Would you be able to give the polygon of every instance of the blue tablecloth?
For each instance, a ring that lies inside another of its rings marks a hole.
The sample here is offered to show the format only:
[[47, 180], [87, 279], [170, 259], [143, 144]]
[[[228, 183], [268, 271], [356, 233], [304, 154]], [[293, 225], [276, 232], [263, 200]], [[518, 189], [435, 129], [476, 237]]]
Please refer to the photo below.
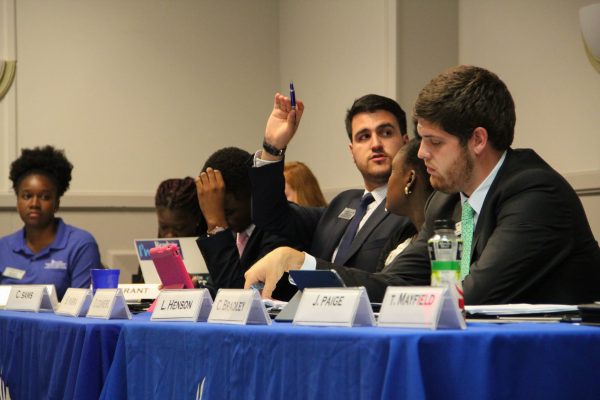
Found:
[[101, 320], [82, 318], [70, 318], [47, 313], [12, 312], [2, 310], [0, 314], [0, 376], [9, 390], [12, 400], [69, 399], [98, 399], [112, 361], [123, 320]]
[[326, 328], [300, 327], [276, 323], [271, 326], [237, 326], [200, 323], [158, 323], [149, 321], [149, 314], [138, 315], [132, 320], [102, 320], [62, 317], [51, 314], [0, 311], [0, 374], [13, 399], [195, 399], [201, 389], [204, 399], [272, 398], [277, 399], [374, 399], [378, 398], [435, 399], [600, 399], [600, 328], [562, 324], [469, 324], [467, 331], [438, 331], [373, 328]]
[[239, 326], [185, 323], [149, 322], [149, 315], [141, 315], [123, 326], [111, 368], [102, 395], [103, 399], [195, 399], [202, 389], [203, 399], [464, 399], [600, 399], [600, 328], [562, 324], [469, 324], [467, 331], [434, 331], [407, 329], [369, 328], [329, 328], [301, 327], [275, 323], [271, 326]]

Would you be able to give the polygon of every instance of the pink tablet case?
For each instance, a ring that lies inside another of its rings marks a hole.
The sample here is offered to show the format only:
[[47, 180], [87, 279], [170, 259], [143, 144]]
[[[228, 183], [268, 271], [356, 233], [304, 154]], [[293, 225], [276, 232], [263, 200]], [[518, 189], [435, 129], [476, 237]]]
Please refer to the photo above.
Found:
[[150, 255], [156, 268], [158, 274], [165, 289], [171, 289], [192, 288], [194, 287], [180, 254], [178, 246], [175, 244], [167, 244], [169, 245], [155, 247], [150, 250]]

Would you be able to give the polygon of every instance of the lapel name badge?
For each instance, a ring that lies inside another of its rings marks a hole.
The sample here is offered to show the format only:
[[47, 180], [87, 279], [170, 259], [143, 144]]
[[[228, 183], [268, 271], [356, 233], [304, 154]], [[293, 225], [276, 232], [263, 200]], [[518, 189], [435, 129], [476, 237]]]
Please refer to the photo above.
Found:
[[356, 210], [351, 208], [344, 208], [344, 209], [338, 216], [339, 219], [343, 219], [348, 220], [352, 219], [356, 212]]

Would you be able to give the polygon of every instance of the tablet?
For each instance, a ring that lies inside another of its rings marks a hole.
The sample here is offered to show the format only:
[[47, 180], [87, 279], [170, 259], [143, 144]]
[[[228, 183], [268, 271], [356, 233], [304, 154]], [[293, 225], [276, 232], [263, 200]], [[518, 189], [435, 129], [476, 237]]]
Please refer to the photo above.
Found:
[[156, 270], [165, 289], [195, 288], [193, 284], [181, 257], [178, 246], [174, 244], [166, 244], [168, 245], [155, 247], [150, 249], [150, 256], [156, 268]]
[[345, 287], [344, 282], [336, 271], [332, 269], [333, 270], [290, 270], [289, 274], [292, 279], [298, 288], [302, 290], [305, 288], [314, 288], [337, 287]]

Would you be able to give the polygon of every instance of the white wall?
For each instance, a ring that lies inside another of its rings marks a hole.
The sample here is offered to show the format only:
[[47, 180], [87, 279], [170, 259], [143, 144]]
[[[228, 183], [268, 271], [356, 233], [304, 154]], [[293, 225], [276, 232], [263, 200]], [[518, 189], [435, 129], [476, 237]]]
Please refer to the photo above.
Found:
[[259, 147], [275, 90], [286, 91], [290, 78], [296, 83], [298, 97], [306, 102], [305, 118], [288, 152], [288, 159], [306, 160], [330, 195], [343, 188], [360, 186], [362, 181], [351, 161], [343, 120], [345, 112], [355, 98], [370, 92], [396, 97], [410, 116], [412, 103], [421, 87], [438, 72], [458, 62], [478, 64], [494, 70], [506, 81], [515, 98], [518, 114], [516, 146], [533, 147], [578, 188], [596, 234], [600, 238], [600, 134], [600, 73], [590, 65], [583, 50], [577, 19], [578, 8], [594, 0], [502, 0], [301, 0], [176, 0], [0, 0], [0, 57], [18, 60], [16, 84], [0, 105], [0, 236], [20, 228], [8, 179], [8, 168], [20, 148], [49, 143], [65, 149], [75, 166], [72, 188], [63, 199], [61, 215], [69, 222], [91, 231], [98, 239], [104, 261], [121, 268], [134, 237], [154, 235], [156, 229], [152, 203], [154, 189], [161, 179], [196, 174], [210, 153], [231, 144], [251, 151]]
[[155, 235], [155, 219], [152, 204], [154, 190], [161, 179], [197, 174], [205, 159], [216, 149], [232, 144], [250, 151], [259, 148], [275, 90], [287, 90], [289, 78], [295, 81], [299, 98], [306, 100], [307, 110], [301, 128], [287, 158], [307, 160], [330, 193], [342, 187], [362, 184], [349, 155], [343, 119], [346, 110], [355, 98], [367, 93], [395, 94], [395, 0], [304, 1], [242, 0], [213, 1], [179, 0], [57, 0], [50, 2], [35, 0], [0, 0], [0, 32], [7, 41], [0, 44], [0, 54], [6, 58], [16, 55], [18, 66], [16, 86], [0, 105], [1, 138], [5, 146], [0, 155], [0, 234], [7, 234], [21, 226], [14, 209], [14, 198], [7, 178], [9, 165], [21, 148], [49, 143], [65, 149], [75, 167], [71, 190], [63, 197], [61, 215], [69, 222], [91, 231], [97, 237], [104, 262], [120, 267], [134, 237]]
[[564, 175], [579, 192], [586, 195], [582, 199], [597, 240], [600, 235], [600, 73], [588, 60], [580, 32], [578, 12], [580, 7], [594, 3], [598, 0], [505, 0], [500, 2], [492, 0], [460, 0], [459, 15], [459, 57], [460, 63], [480, 65], [495, 72], [505, 81], [512, 93], [516, 104], [517, 120], [514, 147], [533, 147], [547, 162]]
[[362, 178], [354, 166], [348, 146], [349, 142], [344, 123], [345, 113], [355, 99], [369, 93], [375, 93], [392, 97], [396, 96], [395, 72], [396, 68], [395, 51], [396, 3], [390, 0], [324, 0], [281, 0], [280, 5], [280, 42], [281, 88], [286, 89], [290, 79], [294, 81], [297, 97], [303, 100], [306, 106], [300, 127], [288, 150], [287, 160], [304, 160], [317, 175], [322, 186], [334, 192], [347, 187], [363, 187]]
[[255, 146], [254, 136], [263, 130], [264, 118], [270, 103], [258, 100], [270, 96], [279, 81], [278, 30], [278, 3], [268, 0], [193, 1], [119, 0], [58, 0], [52, 1], [20, 0], [16, 2], [18, 69], [18, 148], [50, 143], [65, 149], [76, 167], [72, 185], [73, 192], [94, 194], [149, 193], [163, 178], [197, 174], [208, 155], [218, 148], [228, 145], [244, 147]]

